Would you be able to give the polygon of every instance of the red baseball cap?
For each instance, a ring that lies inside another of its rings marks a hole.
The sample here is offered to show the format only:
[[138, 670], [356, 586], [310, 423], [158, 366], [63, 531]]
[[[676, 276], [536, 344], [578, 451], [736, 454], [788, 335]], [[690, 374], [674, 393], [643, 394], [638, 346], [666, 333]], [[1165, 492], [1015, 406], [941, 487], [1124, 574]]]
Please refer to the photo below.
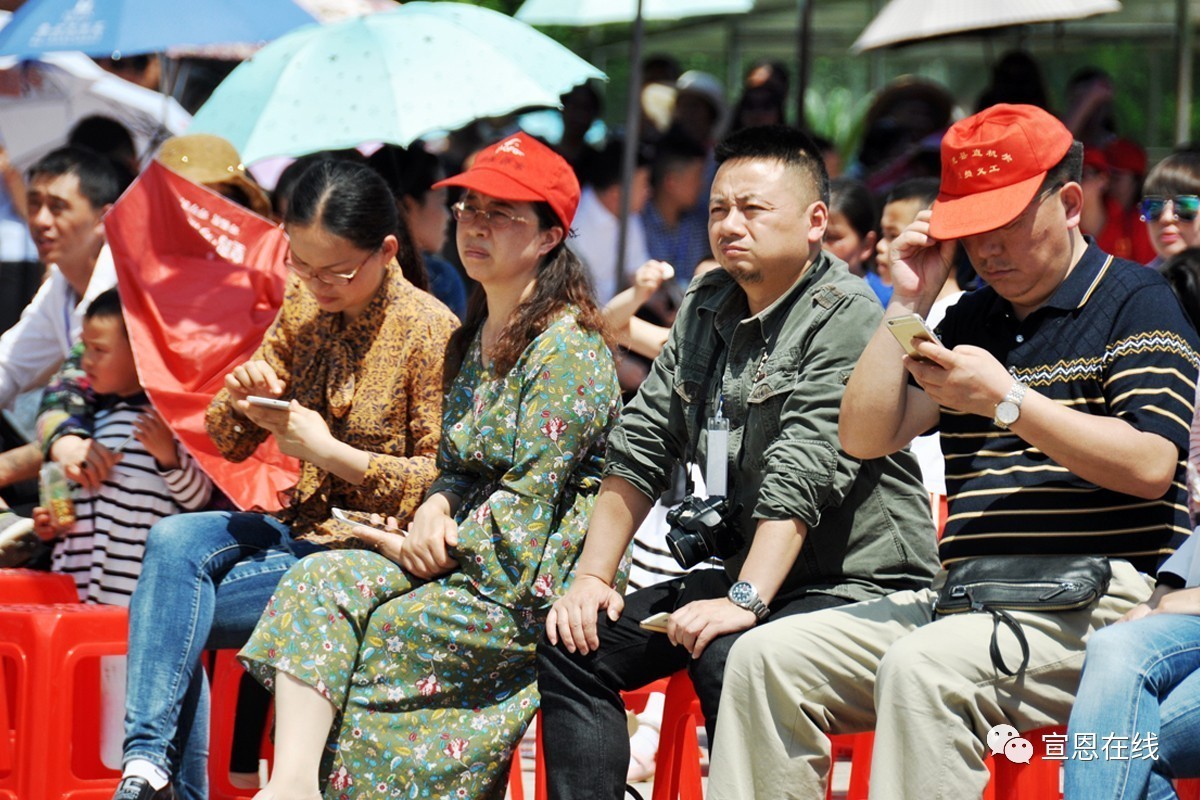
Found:
[[1089, 167], [1097, 171], [1107, 174], [1110, 172], [1110, 166], [1103, 150], [1093, 147], [1087, 147], [1085, 150], [1083, 167]]
[[958, 239], [1002, 227], [1017, 217], [1034, 198], [1048, 171], [1062, 160], [1073, 143], [1072, 134], [1058, 119], [1042, 109], [1029, 105], [997, 104], [954, 124], [943, 137], [941, 147], [942, 176], [939, 194], [932, 207], [929, 235], [938, 240]]
[[1146, 174], [1147, 164], [1147, 157], [1143, 148], [1134, 141], [1127, 139], [1115, 139], [1104, 148], [1105, 157], [1112, 169], [1130, 172], [1140, 176]]
[[546, 202], [561, 221], [565, 230], [569, 230], [580, 199], [580, 186], [572, 168], [560, 155], [527, 133], [519, 133], [478, 151], [472, 164], [466, 171], [435, 183], [433, 187], [455, 186], [471, 189], [496, 198], [509, 201]]

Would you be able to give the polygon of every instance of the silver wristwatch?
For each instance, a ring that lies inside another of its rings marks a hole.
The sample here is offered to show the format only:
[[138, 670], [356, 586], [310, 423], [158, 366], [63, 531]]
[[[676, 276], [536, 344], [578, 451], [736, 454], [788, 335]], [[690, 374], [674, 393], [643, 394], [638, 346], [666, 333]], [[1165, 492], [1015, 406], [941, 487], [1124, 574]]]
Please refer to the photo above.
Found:
[[763, 602], [753, 584], [747, 581], [739, 580], [732, 585], [728, 591], [727, 598], [736, 605], [752, 612], [760, 622], [767, 618], [770, 612], [768, 607]]
[[1014, 380], [1006, 395], [995, 407], [993, 421], [996, 426], [1002, 429], [1007, 429], [1019, 419], [1021, 405], [1027, 391], [1028, 387], [1019, 381]]

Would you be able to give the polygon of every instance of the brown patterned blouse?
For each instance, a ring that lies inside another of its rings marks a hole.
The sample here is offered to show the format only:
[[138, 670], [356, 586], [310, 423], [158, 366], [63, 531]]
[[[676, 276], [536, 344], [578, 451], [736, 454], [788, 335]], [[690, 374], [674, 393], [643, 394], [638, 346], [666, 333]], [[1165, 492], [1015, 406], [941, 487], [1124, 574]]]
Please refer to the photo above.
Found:
[[[348, 525], [330, 518], [332, 506], [396, 516], [406, 526], [437, 474], [435, 462], [441, 435], [443, 363], [447, 341], [459, 322], [445, 306], [404, 279], [395, 261], [391, 262], [382, 288], [365, 310], [347, 325], [340, 314], [321, 312], [312, 294], [292, 275], [279, 315], [253, 358], [268, 361], [286, 387], [284, 395], [321, 414], [335, 439], [372, 454], [362, 483], [356, 486], [305, 461], [288, 504], [274, 516], [291, 527], [292, 536], [338, 548], [361, 547]], [[206, 414], [206, 429], [223, 456], [234, 462], [247, 459], [269, 434], [237, 413], [227, 390], [222, 389], [213, 399]]]

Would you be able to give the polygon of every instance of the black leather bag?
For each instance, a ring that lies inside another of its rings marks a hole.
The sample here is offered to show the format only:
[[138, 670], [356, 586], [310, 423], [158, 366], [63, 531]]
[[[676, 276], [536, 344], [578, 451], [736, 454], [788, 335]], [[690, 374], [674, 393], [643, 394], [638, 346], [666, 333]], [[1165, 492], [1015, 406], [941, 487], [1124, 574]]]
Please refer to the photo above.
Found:
[[[1112, 575], [1108, 558], [1097, 556], [989, 556], [965, 560], [949, 566], [945, 583], [939, 591], [934, 604], [934, 614], [941, 615], [969, 612], [987, 612], [993, 617], [993, 632], [989, 651], [994, 666], [1006, 675], [1015, 675], [1026, 667], [1030, 657], [1028, 643], [1020, 625], [1007, 611], [1055, 612], [1080, 609], [1092, 604], [1107, 591]], [[1003, 659], [997, 639], [1000, 623], [1012, 629], [1022, 649], [1023, 660], [1016, 670], [1010, 670]]]

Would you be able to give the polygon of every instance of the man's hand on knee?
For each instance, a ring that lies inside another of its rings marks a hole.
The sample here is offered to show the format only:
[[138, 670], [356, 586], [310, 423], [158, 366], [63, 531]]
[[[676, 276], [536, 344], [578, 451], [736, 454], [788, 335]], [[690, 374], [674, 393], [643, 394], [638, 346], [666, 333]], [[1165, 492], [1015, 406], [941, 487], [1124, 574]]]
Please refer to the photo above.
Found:
[[758, 621], [754, 613], [735, 604], [726, 597], [692, 602], [676, 610], [668, 620], [667, 635], [672, 644], [682, 646], [692, 654], [693, 659], [699, 659], [707, 645], [720, 636], [747, 630], [753, 627]]
[[551, 608], [546, 622], [547, 638], [553, 646], [561, 643], [571, 653], [579, 652], [585, 655], [599, 648], [597, 628], [597, 618], [602, 609], [607, 611], [607, 616], [614, 622], [620, 618], [624, 603], [622, 595], [601, 579], [591, 574], [578, 574], [570, 588]]

